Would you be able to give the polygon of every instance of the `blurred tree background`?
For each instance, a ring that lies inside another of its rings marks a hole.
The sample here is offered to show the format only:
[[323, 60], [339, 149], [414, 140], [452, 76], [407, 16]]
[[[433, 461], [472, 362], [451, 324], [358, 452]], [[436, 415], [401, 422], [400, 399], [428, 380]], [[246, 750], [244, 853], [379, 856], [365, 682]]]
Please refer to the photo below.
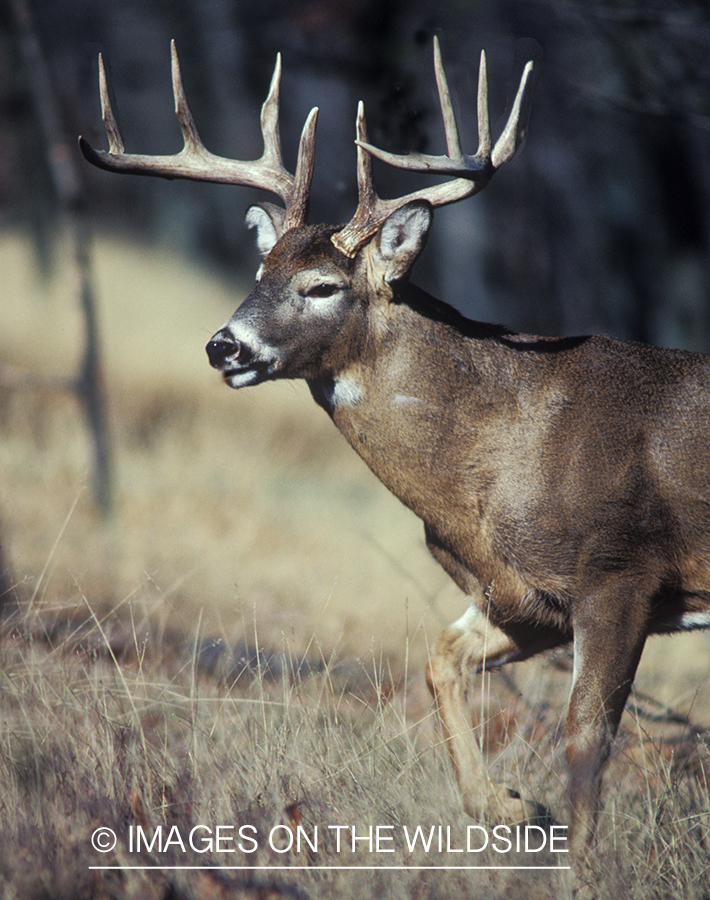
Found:
[[[58, 98], [64, 135], [72, 149], [80, 132], [95, 146], [107, 146], [100, 121], [96, 54], [103, 52], [127, 152], [166, 153], [181, 147], [170, 91], [169, 39], [177, 40], [188, 99], [205, 144], [217, 154], [254, 159], [261, 151], [258, 115], [278, 50], [283, 56], [281, 129], [286, 165], [293, 167], [301, 126], [311, 106], [320, 106], [311, 221], [347, 221], [355, 206], [354, 122], [357, 100], [364, 99], [371, 140], [388, 150], [443, 152], [443, 141], [431, 62], [432, 35], [438, 34], [468, 153], [476, 147], [475, 101], [478, 53], [485, 47], [488, 56], [492, 122], [499, 126], [532, 38], [542, 61], [526, 147], [481, 196], [440, 212], [416, 281], [474, 318], [500, 322], [518, 330], [552, 334], [601, 331], [620, 337], [710, 351], [710, 7], [704, 0], [211, 0], [27, 0]], [[257, 266], [251, 238], [242, 225], [244, 209], [260, 196], [228, 187], [117, 176], [96, 171], [79, 160], [83, 205], [95, 224], [170, 245], [235, 274]], [[37, 120], [36, 102], [21, 51], [13, 0], [0, 2], [0, 226], [33, 229], [40, 259], [49, 265], [58, 205]], [[390, 196], [412, 188], [411, 177], [377, 167], [374, 175], [381, 195]]]

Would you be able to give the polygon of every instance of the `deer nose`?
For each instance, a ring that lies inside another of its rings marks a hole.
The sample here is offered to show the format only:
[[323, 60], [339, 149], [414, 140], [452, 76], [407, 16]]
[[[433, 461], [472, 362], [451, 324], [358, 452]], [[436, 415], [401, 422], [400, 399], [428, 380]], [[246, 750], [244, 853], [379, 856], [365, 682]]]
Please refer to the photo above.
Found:
[[221, 331], [214, 335], [212, 339], [206, 344], [206, 350], [209, 360], [211, 366], [215, 368], [222, 368], [228, 359], [232, 358], [236, 361], [239, 357], [242, 347], [241, 343], [233, 338], [225, 332]]

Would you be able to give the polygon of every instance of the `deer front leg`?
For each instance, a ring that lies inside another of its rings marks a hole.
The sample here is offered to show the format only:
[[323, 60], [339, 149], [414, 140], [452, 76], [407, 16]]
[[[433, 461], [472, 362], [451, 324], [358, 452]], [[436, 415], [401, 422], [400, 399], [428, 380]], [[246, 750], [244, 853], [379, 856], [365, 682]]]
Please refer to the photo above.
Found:
[[465, 811], [474, 818], [487, 818], [498, 823], [515, 824], [538, 818], [539, 808], [536, 804], [513, 795], [508, 789], [489, 778], [482, 753], [472, 733], [471, 717], [467, 702], [468, 686], [471, 674], [510, 661], [527, 657], [550, 645], [550, 641], [545, 641], [544, 645], [523, 647], [504, 631], [491, 624], [487, 616], [473, 604], [462, 617], [443, 631], [434, 646], [426, 674], [428, 686], [437, 703], [444, 739], [455, 769]]
[[565, 731], [566, 750], [569, 772], [569, 792], [572, 816], [570, 842], [570, 850], [578, 857], [583, 856], [593, 846], [601, 794], [602, 777], [642, 652], [647, 632], [646, 603], [622, 591], [623, 603], [619, 603], [619, 594], [586, 602], [584, 614], [575, 616], [574, 672]]

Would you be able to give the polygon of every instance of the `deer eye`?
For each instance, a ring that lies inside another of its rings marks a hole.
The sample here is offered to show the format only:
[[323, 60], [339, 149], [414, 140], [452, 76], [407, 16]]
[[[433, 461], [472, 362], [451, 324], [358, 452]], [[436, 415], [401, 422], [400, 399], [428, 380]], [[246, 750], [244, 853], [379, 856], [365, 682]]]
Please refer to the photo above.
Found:
[[339, 284], [324, 282], [313, 285], [306, 292], [306, 296], [316, 298], [327, 298], [333, 296], [340, 288]]

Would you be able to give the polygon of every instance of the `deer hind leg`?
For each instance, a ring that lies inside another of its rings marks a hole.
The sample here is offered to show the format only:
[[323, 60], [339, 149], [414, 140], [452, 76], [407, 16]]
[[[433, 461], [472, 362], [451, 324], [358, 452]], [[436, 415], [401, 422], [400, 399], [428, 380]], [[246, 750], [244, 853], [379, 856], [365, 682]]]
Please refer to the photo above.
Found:
[[444, 739], [455, 769], [465, 811], [474, 818], [486, 818], [508, 824], [530, 821], [538, 817], [540, 808], [536, 804], [517, 797], [502, 785], [491, 781], [487, 773], [483, 755], [472, 733], [472, 724], [467, 702], [468, 686], [471, 674], [505, 662], [525, 658], [559, 641], [544, 640], [537, 646], [523, 646], [504, 631], [494, 626], [478, 608], [472, 605], [462, 617], [443, 631], [434, 646], [427, 669], [427, 684], [437, 703]]
[[[566, 750], [569, 772], [569, 793], [572, 812], [570, 850], [578, 856], [583, 855], [593, 845], [601, 795], [602, 777], [644, 646], [647, 630], [643, 603], [635, 606], [629, 598], [618, 610], [617, 621], [613, 617], [596, 615], [591, 611], [582, 624], [575, 620], [574, 657], [574, 673], [565, 731]], [[612, 602], [619, 608], [618, 597], [607, 605], [597, 602], [595, 609], [608, 613]], [[630, 618], [635, 611], [635, 621]]]

